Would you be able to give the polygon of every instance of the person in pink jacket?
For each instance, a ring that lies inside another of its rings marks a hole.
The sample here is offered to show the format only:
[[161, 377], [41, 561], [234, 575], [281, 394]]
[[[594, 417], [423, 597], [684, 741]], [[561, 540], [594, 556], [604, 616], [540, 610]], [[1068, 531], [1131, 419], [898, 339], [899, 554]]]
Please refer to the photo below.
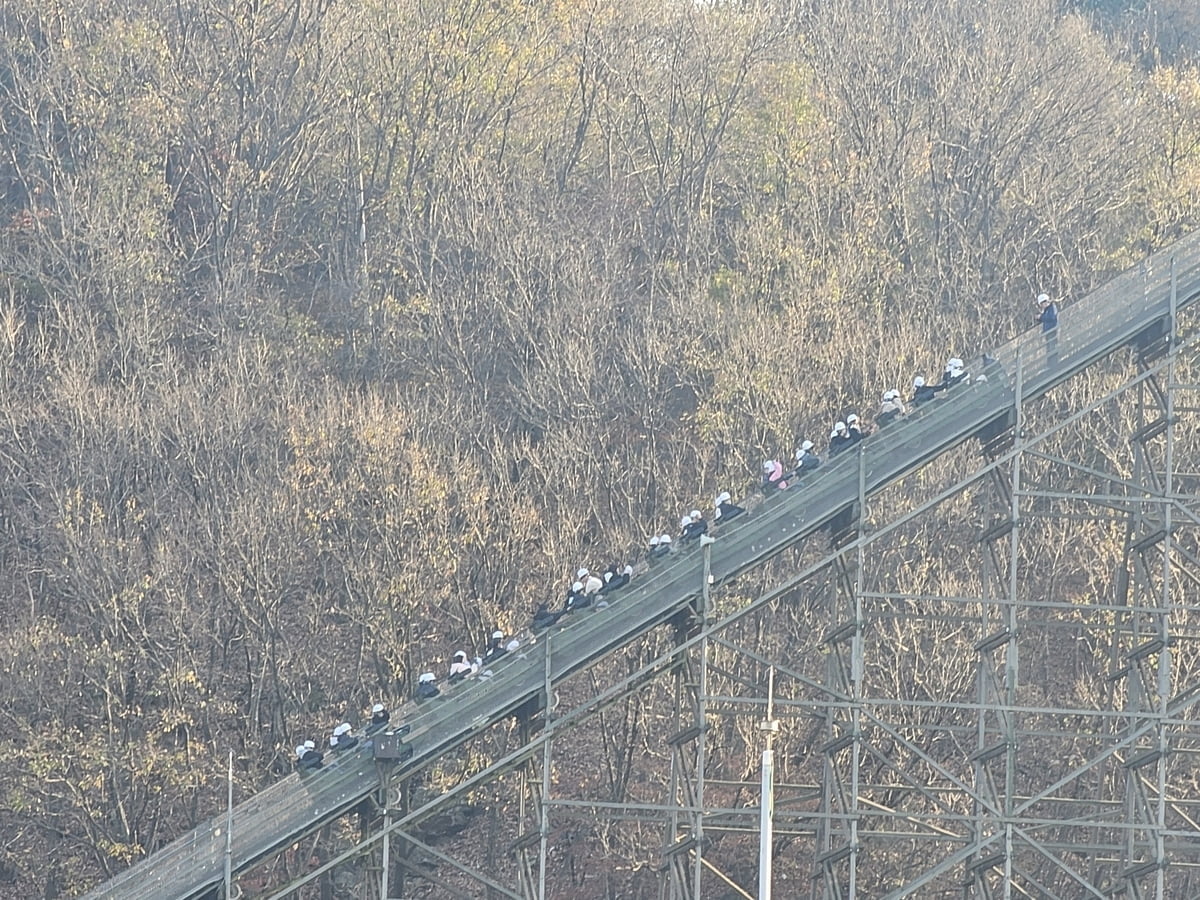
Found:
[[763, 488], [765, 492], [770, 493], [775, 489], [782, 490], [786, 489], [788, 485], [784, 477], [784, 470], [782, 464], [777, 460], [766, 460], [763, 464]]

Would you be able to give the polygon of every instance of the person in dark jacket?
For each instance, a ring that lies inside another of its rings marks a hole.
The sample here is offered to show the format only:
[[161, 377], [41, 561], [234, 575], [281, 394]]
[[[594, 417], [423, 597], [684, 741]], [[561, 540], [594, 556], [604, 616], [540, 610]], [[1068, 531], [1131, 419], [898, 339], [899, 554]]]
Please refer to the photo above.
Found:
[[838, 421], [831, 432], [830, 437], [829, 453], [830, 457], [836, 456], [854, 443], [848, 432], [846, 422]]
[[1041, 324], [1043, 333], [1048, 333], [1058, 326], [1058, 311], [1057, 304], [1045, 293], [1041, 293], [1038, 297], [1039, 312], [1035, 319], [1036, 323]]
[[309, 740], [296, 748], [296, 767], [302, 773], [317, 770], [323, 767], [323, 754], [317, 750], [313, 741]]
[[377, 703], [373, 705], [371, 712], [371, 718], [365, 729], [365, 735], [370, 736], [386, 728], [390, 719], [390, 714], [383, 703]]
[[[502, 630], [497, 630], [492, 633], [489, 643], [485, 648], [482, 657], [485, 662], [493, 662], [506, 654], [507, 651], [505, 647], [504, 634]], [[582, 585], [578, 582], [575, 583], [579, 586], [580, 596], [582, 593]]]
[[514, 638], [506, 640], [503, 631], [497, 630], [492, 633], [491, 640], [482, 657], [482, 662], [494, 662], [503, 656], [519, 648], [519, 641]]
[[701, 536], [707, 533], [708, 525], [699, 509], [694, 509], [681, 520], [681, 539], [685, 547], [693, 546]]
[[617, 564], [613, 563], [603, 573], [603, 586], [600, 590], [601, 594], [608, 595], [619, 590], [630, 582], [633, 572], [633, 568], [630, 564], [620, 569]]
[[591, 595], [587, 594], [585, 591], [583, 582], [576, 580], [568, 591], [564, 603], [564, 611], [571, 612], [589, 607], [592, 601]]
[[436, 697], [440, 694], [440, 690], [436, 684], [436, 678], [433, 672], [426, 672], [419, 676], [418, 683], [415, 694], [415, 698], [418, 703], [421, 703]]
[[913, 386], [914, 391], [911, 401], [914, 406], [919, 406], [935, 399], [937, 393], [945, 390], [945, 384], [927, 385], [923, 376], [918, 376], [914, 379]]
[[951, 358], [947, 363], [943, 374], [942, 385], [943, 388], [949, 388], [957, 385], [965, 381], [969, 381], [969, 376], [965, 370], [965, 366], [962, 360], [958, 358]]
[[1058, 353], [1057, 346], [1058, 308], [1056, 303], [1045, 293], [1041, 293], [1038, 297], [1039, 312], [1034, 321], [1041, 325], [1045, 340], [1047, 359], [1048, 363], [1053, 364], [1057, 363]]
[[533, 616], [532, 623], [532, 627], [535, 631], [544, 630], [551, 627], [557, 623], [560, 618], [569, 611], [564, 609], [553, 612], [550, 611], [547, 603], [544, 602], [539, 604]]
[[815, 454], [813, 442], [805, 439], [797, 450], [795, 456], [795, 472], [796, 476], [800, 476], [806, 473], [814, 471], [821, 465], [821, 459]]
[[858, 415], [853, 413], [846, 417], [846, 433], [851, 446], [862, 441], [866, 434], [863, 432]]
[[715, 498], [714, 507], [714, 523], [720, 525], [726, 524], [735, 517], [745, 513], [745, 509], [732, 503], [731, 494], [727, 491], [723, 491]]
[[330, 749], [336, 752], [340, 752], [354, 748], [358, 743], [358, 738], [351, 734], [351, 725], [347, 722], [343, 722], [336, 727], [333, 732], [330, 739]]
[[650, 543], [650, 547], [647, 554], [648, 560], [652, 563], [669, 556], [672, 551], [672, 540], [670, 534], [664, 534], [651, 539]]

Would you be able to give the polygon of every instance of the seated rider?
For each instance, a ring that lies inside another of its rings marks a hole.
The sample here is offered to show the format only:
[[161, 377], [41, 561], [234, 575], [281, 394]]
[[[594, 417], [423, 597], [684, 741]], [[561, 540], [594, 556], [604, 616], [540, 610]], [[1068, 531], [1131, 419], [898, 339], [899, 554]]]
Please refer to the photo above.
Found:
[[478, 667], [471, 664], [465, 651], [461, 650], [455, 652], [452, 662], [449, 669], [448, 680], [448, 684], [457, 684], [478, 671]]
[[670, 535], [655, 536], [651, 538], [647, 555], [648, 560], [653, 562], [667, 556], [671, 553], [671, 539]]
[[599, 590], [601, 594], [607, 595], [614, 592], [627, 585], [632, 578], [633, 570], [632, 565], [627, 565], [623, 568], [618, 568], [615, 562], [604, 571], [604, 586]]
[[830, 438], [829, 455], [832, 457], [848, 448], [854, 441], [850, 436], [845, 422], [838, 421], [835, 425], [831, 433]]
[[895, 391], [889, 390], [883, 396], [879, 412], [876, 417], [876, 425], [881, 428], [895, 421], [901, 413], [900, 409], [897, 405], [897, 396]]
[[913, 385], [914, 391], [911, 401], [915, 407], [933, 400], [937, 393], [946, 389], [946, 384], [931, 385], [927, 385], [923, 376], [917, 376], [914, 380]]
[[604, 584], [603, 580], [594, 574], [588, 573], [582, 579], [582, 589], [585, 596], [589, 597], [598, 592], [603, 588]]
[[590, 595], [585, 592], [583, 582], [575, 581], [568, 593], [564, 605], [564, 611], [569, 612], [589, 607], [592, 601]]
[[322, 768], [323, 764], [323, 755], [316, 749], [313, 741], [309, 740], [296, 748], [296, 761], [297, 769], [303, 772], [315, 770]]
[[481, 662], [494, 662], [506, 654], [515, 650], [520, 645], [517, 639], [505, 640], [504, 632], [500, 630], [495, 630], [492, 635], [491, 640], [483, 655]]
[[805, 440], [796, 452], [796, 467], [795, 471], [797, 475], [816, 470], [821, 464], [821, 460], [813, 451], [813, 443], [809, 440]]
[[533, 615], [532, 626], [535, 631], [539, 630], [543, 630], [553, 626], [568, 610], [565, 609], [554, 612], [550, 612], [547, 603], [544, 602], [539, 604], [537, 609]]
[[785, 490], [788, 486], [782, 464], [777, 460], [765, 460], [763, 464], [763, 491], [769, 494], [777, 490]]
[[867, 435], [863, 431], [857, 415], [852, 413], [846, 419], [847, 433], [851, 446], [861, 441]]
[[351, 734], [351, 725], [347, 722], [343, 722], [336, 727], [333, 732], [330, 741], [330, 746], [333, 751], [340, 752], [354, 748], [358, 743], [358, 738]]
[[724, 524], [736, 517], [744, 513], [745, 509], [732, 503], [730, 491], [723, 491], [715, 498], [714, 505], [715, 509], [714, 516], [714, 523], [719, 524]]
[[951, 358], [947, 364], [943, 374], [942, 384], [944, 388], [952, 387], [968, 379], [969, 375], [965, 371], [964, 364], [962, 360], [958, 358]]
[[436, 697], [440, 694], [440, 690], [436, 684], [436, 678], [433, 672], [427, 672], [419, 675], [418, 684], [415, 693], [415, 699], [419, 702], [423, 702]]
[[387, 726], [390, 719], [390, 714], [386, 708], [382, 703], [377, 703], [373, 705], [371, 718], [365, 729], [366, 736], [370, 736], [382, 730]]
[[681, 520], [681, 538], [684, 544], [690, 546], [706, 533], [708, 526], [699, 509], [694, 509]]

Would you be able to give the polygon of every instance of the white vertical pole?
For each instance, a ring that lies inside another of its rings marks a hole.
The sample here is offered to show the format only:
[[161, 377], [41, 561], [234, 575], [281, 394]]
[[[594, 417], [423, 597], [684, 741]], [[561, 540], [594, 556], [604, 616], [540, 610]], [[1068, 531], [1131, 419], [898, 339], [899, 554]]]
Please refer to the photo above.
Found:
[[764, 733], [766, 742], [762, 755], [760, 808], [760, 831], [758, 900], [770, 900], [772, 887], [773, 817], [773, 795], [774, 777], [773, 738], [779, 729], [779, 722], [773, 718], [773, 692], [774, 668], [769, 669], [768, 703], [767, 716], [759, 725], [759, 730]]
[[550, 728], [554, 705], [551, 631], [546, 629], [544, 678], [545, 706], [543, 729], [547, 736], [543, 746], [543, 764], [539, 822], [539, 863], [537, 900], [543, 900], [547, 897], [546, 882], [548, 863], [550, 794], [552, 787], [552, 740]]
[[383, 838], [380, 892], [381, 900], [389, 900], [390, 892], [389, 876], [390, 864], [390, 821], [391, 817], [390, 786], [385, 778], [382, 794], [384, 802], [383, 825]]
[[233, 752], [231, 748], [228, 758], [228, 783], [227, 806], [226, 836], [224, 862], [224, 894], [225, 900], [229, 900], [232, 896], [232, 836], [233, 814]]
[[[708, 685], [707, 656], [708, 650], [707, 631], [710, 620], [710, 594], [713, 578], [711, 570], [711, 550], [716, 538], [702, 534], [700, 541], [704, 556], [701, 596], [702, 609], [698, 610], [701, 620], [701, 640], [698, 646], [699, 662], [696, 715], [697, 725], [706, 733], [706, 718]], [[693, 860], [693, 872], [692, 897], [699, 899], [703, 896], [702, 887], [704, 840], [704, 815], [707, 756], [707, 734], [703, 732], [698, 742], [695, 776], [696, 785], [695, 796], [696, 807], [693, 836], [696, 842]]]

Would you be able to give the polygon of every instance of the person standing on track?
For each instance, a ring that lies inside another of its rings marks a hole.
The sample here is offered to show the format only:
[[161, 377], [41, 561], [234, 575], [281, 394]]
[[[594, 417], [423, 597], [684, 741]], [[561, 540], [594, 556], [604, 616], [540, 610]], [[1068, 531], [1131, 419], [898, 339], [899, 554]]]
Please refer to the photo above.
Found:
[[1057, 364], [1058, 360], [1057, 332], [1058, 324], [1058, 310], [1057, 303], [1051, 299], [1049, 294], [1042, 292], [1037, 299], [1040, 310], [1034, 321], [1041, 325], [1045, 341], [1047, 364], [1052, 366]]

